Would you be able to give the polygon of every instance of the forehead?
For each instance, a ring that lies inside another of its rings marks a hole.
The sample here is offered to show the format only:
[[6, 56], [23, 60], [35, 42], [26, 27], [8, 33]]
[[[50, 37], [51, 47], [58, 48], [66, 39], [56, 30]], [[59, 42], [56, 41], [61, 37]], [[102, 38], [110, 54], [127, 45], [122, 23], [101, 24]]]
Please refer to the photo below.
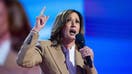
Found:
[[73, 17], [79, 19], [79, 15], [75, 12], [73, 12], [69, 14], [68, 17]]

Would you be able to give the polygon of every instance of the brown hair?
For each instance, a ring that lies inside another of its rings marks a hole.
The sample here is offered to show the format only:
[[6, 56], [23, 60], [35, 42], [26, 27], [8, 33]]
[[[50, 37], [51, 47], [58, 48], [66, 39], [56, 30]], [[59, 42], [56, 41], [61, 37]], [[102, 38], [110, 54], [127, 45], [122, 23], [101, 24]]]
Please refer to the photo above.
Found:
[[[5, 2], [8, 8], [9, 22], [9, 30], [11, 35], [11, 39], [12, 43], [11, 42], [13, 50], [18, 51], [19, 51], [20, 48], [24, 40], [30, 31], [31, 28], [27, 17], [24, 9], [20, 3], [16, 0], [5, 0]], [[20, 20], [20, 23], [15, 23], [18, 22], [19, 22]], [[17, 14], [18, 12], [18, 16]]]
[[51, 33], [50, 39], [53, 43], [53, 45], [58, 46], [56, 45], [61, 44], [61, 37], [62, 39], [61, 34], [62, 28], [65, 26], [67, 18], [70, 14], [74, 12], [78, 14], [80, 21], [80, 29], [79, 34], [80, 32], [83, 36], [84, 34], [84, 30], [83, 23], [84, 25], [83, 20], [83, 18], [81, 14], [77, 11], [72, 9], [68, 9], [70, 10], [66, 10], [57, 15], [57, 16], [53, 25], [53, 27]]

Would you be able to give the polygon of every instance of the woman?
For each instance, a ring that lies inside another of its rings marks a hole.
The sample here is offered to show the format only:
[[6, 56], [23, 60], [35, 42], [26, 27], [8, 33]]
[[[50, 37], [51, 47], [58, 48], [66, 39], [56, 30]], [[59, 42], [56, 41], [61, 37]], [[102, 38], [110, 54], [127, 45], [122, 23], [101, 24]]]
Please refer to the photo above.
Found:
[[[24, 10], [21, 5], [18, 1], [4, 0], [0, 0], [0, 27], [1, 25], [0, 30], [0, 70], [1, 74], [35, 74], [39, 72], [39, 67], [37, 67], [29, 69], [23, 68], [18, 66], [16, 62], [17, 52], [18, 54], [18, 49], [20, 49], [20, 44], [21, 46], [22, 42], [29, 32], [30, 30], [30, 24], [29, 24], [26, 16]], [[19, 16], [24, 16], [20, 18]], [[15, 10], [16, 9], [18, 10]], [[18, 14], [20, 15], [17, 15]]]
[[[33, 28], [28, 36], [24, 42], [18, 55], [17, 61], [18, 65], [22, 66], [23, 67], [28, 67], [26, 68], [32, 67], [39, 64], [42, 70], [42, 74], [97, 74], [97, 73], [93, 63], [93, 68], [90, 68], [86, 65], [84, 63], [83, 58], [90, 55], [93, 62], [93, 53], [91, 49], [86, 46], [81, 49], [76, 48], [78, 47], [76, 43], [75, 42], [75, 38], [76, 34], [80, 33], [83, 34], [83, 22], [81, 14], [75, 10], [68, 10], [64, 11], [58, 15], [54, 23], [54, 27], [53, 25], [51, 36], [49, 40], [42, 41], [38, 41], [38, 33], [45, 25], [49, 17], [47, 16], [43, 16], [43, 12], [45, 11], [45, 7], [41, 12], [40, 16], [38, 16], [36, 20], [36, 24], [34, 28]], [[80, 49], [80, 53], [79, 51]]]

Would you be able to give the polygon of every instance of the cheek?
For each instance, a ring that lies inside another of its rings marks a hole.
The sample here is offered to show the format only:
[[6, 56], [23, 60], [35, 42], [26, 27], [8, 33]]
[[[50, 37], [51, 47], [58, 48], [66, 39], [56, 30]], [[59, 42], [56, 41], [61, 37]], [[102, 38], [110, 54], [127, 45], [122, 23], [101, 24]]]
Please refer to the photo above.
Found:
[[69, 28], [67, 26], [63, 28], [62, 32], [62, 36], [65, 37], [67, 36], [69, 32]]
[[68, 31], [69, 32], [67, 28], [63, 31], [63, 33], [65, 36], [68, 35]]
[[0, 26], [1, 26], [0, 30], [4, 30], [7, 29], [8, 17], [8, 15], [5, 9], [4, 7], [3, 9], [3, 4], [0, 8]]
[[62, 30], [61, 35], [62, 33], [62, 37], [65, 37], [66, 33], [66, 30], [65, 26]]
[[7, 16], [3, 14], [4, 15], [0, 15], [0, 26], [2, 26], [1, 29], [5, 29], [8, 28], [8, 20]]
[[79, 34], [80, 29], [81, 29], [79, 24], [77, 27], [77, 31]]

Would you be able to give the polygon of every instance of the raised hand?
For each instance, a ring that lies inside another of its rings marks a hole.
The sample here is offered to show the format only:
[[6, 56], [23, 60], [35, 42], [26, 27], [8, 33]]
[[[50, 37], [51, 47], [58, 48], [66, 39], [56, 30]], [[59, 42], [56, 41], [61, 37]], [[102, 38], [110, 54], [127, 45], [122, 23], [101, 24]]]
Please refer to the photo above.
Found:
[[46, 9], [46, 7], [44, 7], [41, 11], [40, 15], [36, 18], [36, 23], [33, 29], [34, 30], [38, 32], [44, 27], [49, 17], [50, 16], [45, 16], [44, 13]]

